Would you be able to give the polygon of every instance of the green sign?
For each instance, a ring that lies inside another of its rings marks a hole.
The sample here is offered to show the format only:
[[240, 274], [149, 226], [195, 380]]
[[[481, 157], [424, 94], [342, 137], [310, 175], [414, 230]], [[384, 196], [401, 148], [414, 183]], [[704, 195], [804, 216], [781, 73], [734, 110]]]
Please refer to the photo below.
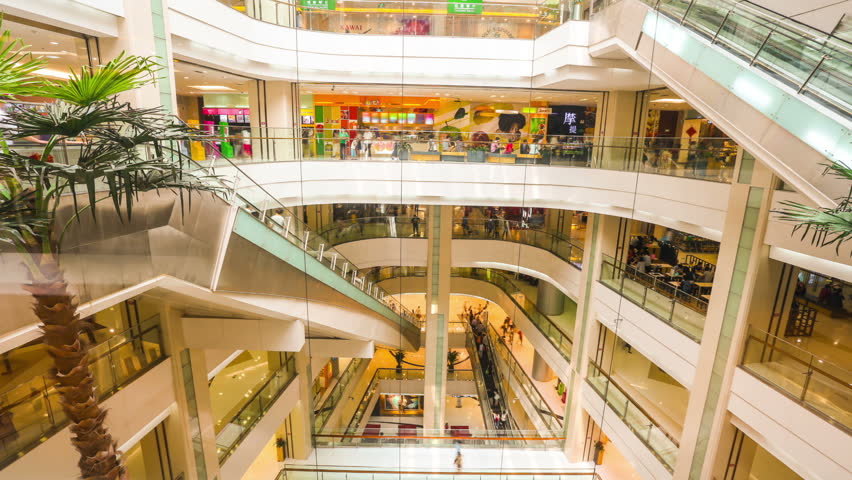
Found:
[[336, 0], [300, 0], [300, 5], [304, 8], [322, 10], [336, 10]]
[[483, 9], [482, 0], [448, 0], [448, 13], [453, 14], [471, 14], [482, 15]]

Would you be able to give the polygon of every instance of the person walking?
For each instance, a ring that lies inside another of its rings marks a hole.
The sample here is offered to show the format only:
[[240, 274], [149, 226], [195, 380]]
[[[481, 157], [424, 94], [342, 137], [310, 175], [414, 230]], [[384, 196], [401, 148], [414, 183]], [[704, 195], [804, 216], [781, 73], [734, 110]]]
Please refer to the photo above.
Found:
[[420, 216], [415, 215], [411, 218], [411, 222], [413, 230], [413, 236], [416, 237], [420, 237], [420, 228], [419, 226], [421, 221], [419, 217]]
[[463, 460], [462, 455], [460, 450], [457, 450], [456, 455], [454, 460], [454, 464], [457, 470], [457, 471], [461, 471], [463, 467]]

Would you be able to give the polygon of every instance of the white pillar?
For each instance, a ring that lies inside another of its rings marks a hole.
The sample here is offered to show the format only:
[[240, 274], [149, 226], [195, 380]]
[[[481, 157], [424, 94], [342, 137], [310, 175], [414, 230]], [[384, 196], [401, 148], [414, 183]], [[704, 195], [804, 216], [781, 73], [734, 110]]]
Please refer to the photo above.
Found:
[[532, 378], [538, 381], [545, 382], [550, 381], [553, 377], [554, 373], [544, 358], [540, 355], [538, 351], [534, 351], [534, 356], [532, 368]]
[[446, 394], [447, 351], [449, 338], [448, 327], [450, 320], [449, 302], [450, 292], [452, 225], [452, 206], [431, 206], [429, 216], [430, 225], [427, 250], [429, 254], [427, 268], [427, 292], [425, 385], [424, 392], [424, 429], [442, 429], [444, 424], [444, 409]]
[[255, 139], [252, 143], [254, 161], [273, 160], [293, 160], [298, 150], [298, 141], [294, 139], [300, 135], [299, 117], [296, 111], [295, 98], [296, 85], [290, 82], [282, 81], [257, 81], [255, 87], [250, 89], [249, 99], [251, 114], [251, 127], [252, 135]]
[[566, 296], [557, 288], [548, 282], [541, 280], [538, 283], [536, 305], [539, 311], [546, 315], [559, 315], [563, 313]]

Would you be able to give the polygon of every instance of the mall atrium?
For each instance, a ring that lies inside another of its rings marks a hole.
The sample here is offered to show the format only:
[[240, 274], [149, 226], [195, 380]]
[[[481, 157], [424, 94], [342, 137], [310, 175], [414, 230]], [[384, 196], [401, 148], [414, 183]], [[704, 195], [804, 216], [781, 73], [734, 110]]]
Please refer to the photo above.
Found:
[[0, 99], [3, 138], [0, 165], [0, 480], [130, 479], [135, 480], [534, 480], [851, 480], [852, 465], [852, 0], [1, 0]]

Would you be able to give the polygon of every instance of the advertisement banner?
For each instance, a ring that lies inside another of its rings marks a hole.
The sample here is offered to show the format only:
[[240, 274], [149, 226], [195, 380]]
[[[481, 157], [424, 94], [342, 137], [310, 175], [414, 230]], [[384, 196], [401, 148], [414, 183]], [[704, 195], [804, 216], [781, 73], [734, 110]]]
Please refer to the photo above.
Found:
[[336, 10], [336, 0], [300, 0], [301, 7], [310, 9], [331, 10]]
[[482, 14], [483, 10], [482, 0], [448, 0], [448, 14], [475, 14], [479, 15]]

